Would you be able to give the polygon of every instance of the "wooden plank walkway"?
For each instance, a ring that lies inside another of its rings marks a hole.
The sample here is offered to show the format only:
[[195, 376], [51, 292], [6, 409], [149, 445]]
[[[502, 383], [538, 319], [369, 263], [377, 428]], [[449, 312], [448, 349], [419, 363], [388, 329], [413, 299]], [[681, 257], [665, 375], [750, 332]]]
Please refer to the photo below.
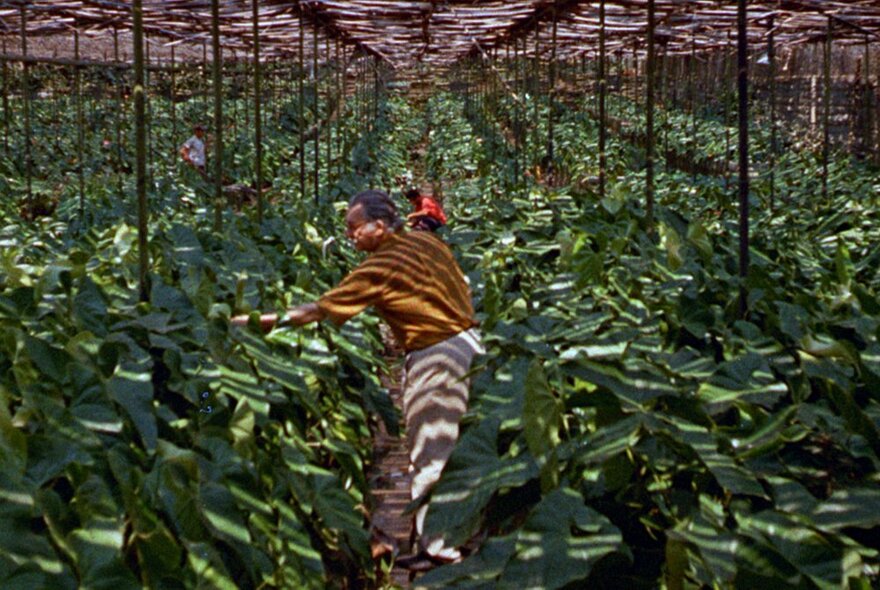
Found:
[[[371, 515], [371, 529], [374, 557], [386, 553], [401, 557], [411, 552], [412, 517], [401, 514], [410, 502], [410, 485], [409, 462], [405, 436], [390, 435], [382, 421], [378, 419], [378, 427], [374, 432], [373, 467], [368, 475], [371, 487], [373, 511]], [[392, 373], [381, 375], [382, 385], [387, 388], [394, 404], [402, 412], [402, 392], [401, 388], [403, 351], [397, 344], [388, 329], [383, 326], [382, 334], [386, 349], [386, 359]], [[409, 570], [393, 566], [389, 582], [407, 590], [411, 583]], [[399, 428], [403, 432], [403, 423]], [[388, 559], [387, 555], [381, 559]]]

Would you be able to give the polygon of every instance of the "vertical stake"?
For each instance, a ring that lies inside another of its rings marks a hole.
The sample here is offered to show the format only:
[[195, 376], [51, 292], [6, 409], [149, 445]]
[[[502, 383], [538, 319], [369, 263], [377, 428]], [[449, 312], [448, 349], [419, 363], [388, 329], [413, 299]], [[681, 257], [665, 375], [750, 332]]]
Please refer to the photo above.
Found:
[[828, 198], [828, 173], [830, 149], [830, 119], [832, 94], [831, 73], [831, 58], [833, 27], [833, 19], [829, 16], [827, 20], [827, 29], [825, 41], [823, 47], [823, 80], [824, 84], [823, 101], [823, 137], [822, 160], [822, 192], [823, 202]]
[[214, 214], [214, 231], [220, 231], [222, 224], [223, 190], [223, 143], [222, 56], [220, 42], [219, 19], [219, 0], [211, 0], [211, 11], [212, 19], [211, 26], [212, 48], [212, 86], [214, 98], [214, 200], [215, 207]]
[[548, 100], [549, 104], [548, 113], [548, 131], [547, 154], [548, 161], [547, 170], [548, 174], [554, 167], [554, 128], [555, 116], [554, 117], [555, 106], [557, 66], [556, 62], [557, 50], [557, 32], [558, 18], [555, 3], [552, 12], [552, 16], [553, 20], [552, 24], [551, 53], [549, 65], [549, 87]]
[[331, 42], [329, 34], [325, 34], [325, 69], [329, 78], [325, 83], [326, 93], [327, 98], [326, 103], [326, 124], [327, 128], [326, 149], [326, 163], [325, 167], [327, 178], [327, 182], [328, 192], [332, 184], [332, 161], [333, 127], [334, 123], [331, 119], [333, 118], [333, 74]]
[[769, 73], [770, 125], [771, 133], [770, 150], [768, 159], [770, 192], [769, 208], [772, 213], [775, 205], [775, 165], [777, 150], [776, 87], [775, 35], [775, 28], [774, 17], [770, 16], [768, 23], [768, 51]]
[[[4, 136], [4, 152], [8, 157], [9, 151], [9, 126], [10, 124], [8, 90], [8, 65], [5, 59], [2, 63], [2, 77], [3, 91], [2, 102], [4, 114], [3, 113]], [[2, 49], [4, 56], [7, 53], [6, 40], [5, 36], [2, 40]]]
[[82, 99], [81, 76], [81, 69], [79, 64], [80, 56], [80, 49], [78, 23], [74, 22], [74, 59], [77, 63], [74, 70], [74, 81], [76, 101], [77, 131], [77, 172], [79, 196], [79, 214], [81, 221], [84, 217], [85, 202], [84, 175], [83, 165], [84, 163], [84, 117]]
[[541, 88], [540, 69], [540, 23], [535, 23], [535, 46], [533, 78], [533, 105], [534, 103], [533, 116], [534, 134], [533, 143], [536, 155], [541, 144], [541, 139], [539, 133], [540, 110], [539, 109], [540, 102], [539, 97]]
[[[123, 167], [122, 132], [124, 113], [122, 92], [123, 94], [123, 86], [120, 80], [116, 79], [116, 114], [115, 118], [116, 128], [116, 166], [117, 188], [120, 198], [123, 194], [123, 181], [121, 172]], [[125, 70], [120, 67], [120, 54], [119, 47], [118, 28], [114, 26], [113, 33], [114, 62], [117, 67], [117, 75], [121, 78], [124, 74]]]
[[146, 104], [146, 94], [144, 70], [144, 38], [142, 0], [133, 0], [132, 8], [133, 16], [133, 29], [134, 79], [133, 91], [135, 108], [136, 184], [138, 219], [139, 281], [139, 300], [144, 302], [149, 300], [148, 275], [149, 256], [147, 230], [148, 214], [146, 192], [146, 124], [145, 120]]
[[259, 9], [258, 0], [252, 0], [253, 69], [254, 113], [255, 173], [255, 188], [257, 192], [257, 222], [262, 224], [264, 211], [263, 190], [263, 172], [262, 168], [263, 148], [262, 144], [261, 83], [260, 45], [259, 26]]
[[299, 65], [298, 80], [298, 123], [299, 145], [299, 162], [300, 176], [299, 180], [300, 190], [300, 198], [304, 199], [306, 195], [305, 168], [305, 131], [304, 127], [305, 123], [304, 98], [304, 56], [305, 38], [303, 8], [300, 4], [299, 12], [298, 65]]
[[697, 126], [696, 103], [696, 84], [695, 80], [696, 70], [696, 20], [692, 20], [690, 62], [688, 72], [689, 100], [689, 106], [691, 117], [691, 139], [689, 163], [691, 167], [691, 180], [694, 185], [696, 182], [696, 166], [697, 144]]
[[747, 289], [745, 282], [748, 274], [750, 249], [749, 238], [749, 142], [748, 81], [747, 0], [738, 0], [737, 27], [738, 111], [739, 135], [738, 139], [739, 167], [739, 272], [741, 282], [739, 304], [740, 317], [745, 318], [748, 310]]
[[[33, 163], [32, 158], [32, 145], [30, 91], [30, 84], [29, 75], [30, 65], [26, 60], [22, 65], [22, 91], [24, 111], [25, 159], [26, 177], [26, 197], [29, 204], [33, 205], [32, 180]], [[27, 15], [24, 1], [20, 6], [20, 26], [21, 46], [22, 56], [27, 57], [28, 53], [27, 32], [26, 34], [27, 20]]]
[[655, 0], [648, 0], [647, 51], [646, 78], [646, 203], [647, 229], [648, 233], [653, 234], [654, 230], [654, 97], [655, 73], [655, 50], [654, 35], [656, 23], [655, 18]]
[[865, 34], [864, 55], [864, 83], [866, 96], [865, 99], [866, 116], [865, 149], [867, 157], [870, 160], [872, 152], [876, 155], [874, 140], [874, 110], [873, 106], [874, 96], [874, 92], [870, 77], [871, 63], [870, 38]]
[[171, 45], [171, 52], [170, 57], [171, 61], [170, 84], [170, 111], [172, 130], [172, 146], [177, 142], [177, 127], [176, 104], [176, 66], [175, 45]]
[[319, 49], [318, 28], [317, 20], [313, 21], [312, 56], [312, 73], [314, 100], [314, 123], [315, 127], [313, 185], [315, 204], [319, 204], [320, 198], [320, 134], [321, 130], [320, 103], [320, 90], [318, 66], [319, 61], [318, 56]]
[[599, 7], [599, 81], [599, 136], [598, 140], [599, 160], [599, 199], [605, 198], [606, 186], [606, 116], [606, 32], [605, 28], [606, 10], [605, 0], [601, 0]]

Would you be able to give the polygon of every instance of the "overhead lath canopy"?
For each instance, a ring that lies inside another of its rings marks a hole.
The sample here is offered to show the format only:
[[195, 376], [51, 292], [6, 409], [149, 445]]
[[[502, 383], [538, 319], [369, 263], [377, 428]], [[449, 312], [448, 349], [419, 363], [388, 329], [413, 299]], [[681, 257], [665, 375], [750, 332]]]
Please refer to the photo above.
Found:
[[[290, 57], [299, 54], [300, 22], [304, 25], [305, 52], [311, 52], [313, 27], [319, 31], [319, 52], [326, 57], [326, 46], [336, 41], [382, 59], [395, 69], [440, 70], [471, 54], [515, 47], [528, 55], [549, 50], [555, 20], [558, 59], [596, 54], [599, 28], [599, 5], [598, 1], [556, 0], [442, 0], [420, 1], [392, 0], [263, 0], [259, 2], [259, 25], [262, 54], [268, 59]], [[779, 45], [806, 43], [826, 36], [830, 18], [834, 37], [845, 42], [880, 41], [880, 0], [831, 1], [823, 0], [777, 0], [749, 4], [748, 13], [754, 43], [766, 34], [771, 17]], [[0, 30], [7, 41], [7, 53], [12, 53], [12, 37], [19, 34], [22, 10], [26, 15], [28, 37], [70, 35], [74, 27], [89, 37], [99, 37], [114, 29], [125, 33], [131, 25], [131, 2], [115, 0], [0, 0]], [[729, 46], [731, 36], [735, 37], [736, 1], [705, 0], [656, 0], [656, 39], [669, 53], [710, 50]], [[200, 46], [210, 39], [211, 0], [144, 0], [144, 25], [157, 54], [171, 46]], [[610, 52], [624, 48], [644, 51], [647, 28], [647, 0], [607, 0], [606, 36]], [[220, 0], [220, 29], [226, 57], [248, 58], [253, 42], [252, 3], [248, 0]]]

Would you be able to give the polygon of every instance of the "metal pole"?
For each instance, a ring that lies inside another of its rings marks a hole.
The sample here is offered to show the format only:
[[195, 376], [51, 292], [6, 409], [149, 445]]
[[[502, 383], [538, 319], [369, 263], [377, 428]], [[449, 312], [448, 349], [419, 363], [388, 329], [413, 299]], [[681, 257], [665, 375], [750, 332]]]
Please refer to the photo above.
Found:
[[[29, 64], [26, 62], [22, 64], [22, 80], [24, 115], [25, 157], [26, 179], [26, 192], [27, 202], [33, 205], [32, 181], [32, 152], [30, 95]], [[20, 25], [21, 47], [22, 55], [27, 57], [28, 51], [27, 36], [26, 32], [27, 22], [27, 16], [25, 4], [23, 2], [20, 7]]]
[[135, 77], [133, 91], [135, 107], [136, 165], [136, 188], [138, 203], [139, 290], [139, 301], [148, 301], [149, 297], [148, 278], [149, 254], [148, 249], [147, 230], [148, 214], [146, 192], [146, 124], [145, 120], [146, 104], [146, 94], [144, 70], [144, 40], [142, 0], [133, 0], [132, 10], [133, 14], [133, 44]]
[[748, 50], [747, 25], [747, 0], [738, 0], [737, 26], [738, 102], [738, 111], [739, 135], [738, 140], [739, 168], [739, 275], [741, 280], [739, 308], [741, 317], [745, 318], [747, 311], [747, 292], [745, 282], [749, 268], [749, 153], [748, 145], [749, 135], [748, 124], [749, 120], [748, 105]]
[[222, 224], [222, 207], [223, 193], [222, 189], [223, 151], [222, 70], [222, 57], [220, 44], [219, 21], [219, 0], [211, 0], [211, 7], [212, 21], [211, 25], [212, 45], [212, 63], [214, 106], [214, 200], [215, 205], [214, 226], [215, 231], [220, 231]]
[[654, 105], [655, 63], [655, 46], [654, 42], [655, 22], [655, 0], [648, 0], [647, 56], [646, 73], [646, 201], [647, 231], [653, 234], [654, 228]]
[[599, 160], [599, 197], [604, 199], [606, 190], [606, 137], [607, 133], [606, 124], [606, 35], [605, 25], [606, 13], [606, 5], [605, 0], [601, 0], [599, 7], [599, 59], [598, 68], [599, 78], [598, 82], [599, 106], [599, 136], [598, 140]]

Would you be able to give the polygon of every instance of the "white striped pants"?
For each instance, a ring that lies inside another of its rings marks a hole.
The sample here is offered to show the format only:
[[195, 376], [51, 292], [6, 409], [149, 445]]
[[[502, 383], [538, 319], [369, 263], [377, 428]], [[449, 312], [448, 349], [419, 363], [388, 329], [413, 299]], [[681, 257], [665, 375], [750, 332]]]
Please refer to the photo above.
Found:
[[[412, 479], [411, 496], [413, 500], [427, 492], [438, 479], [456, 443], [459, 432], [459, 422], [467, 407], [469, 384], [468, 372], [474, 355], [484, 352], [478, 331], [471, 329], [429, 347], [408, 353], [406, 357], [403, 390], [403, 404]], [[434, 556], [456, 560], [460, 555], [457, 549], [444, 546], [442, 538], [427, 538], [422, 534], [428, 506], [424, 504], [416, 514], [416, 531], [421, 549]]]

